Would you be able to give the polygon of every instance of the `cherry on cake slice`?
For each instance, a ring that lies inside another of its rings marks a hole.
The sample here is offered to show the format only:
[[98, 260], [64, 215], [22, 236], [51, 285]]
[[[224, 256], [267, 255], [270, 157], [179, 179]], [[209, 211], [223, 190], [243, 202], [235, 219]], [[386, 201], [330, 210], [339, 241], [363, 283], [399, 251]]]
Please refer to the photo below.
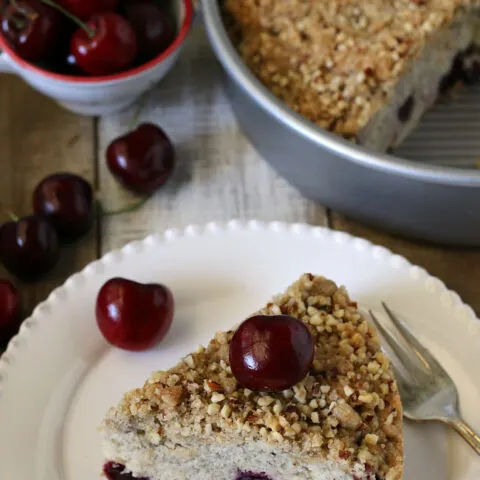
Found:
[[256, 314], [231, 331], [218, 333], [208, 345], [185, 357], [172, 370], [155, 372], [143, 387], [127, 393], [116, 408], [110, 409], [102, 427], [104, 453], [109, 462], [104, 470], [111, 479], [133, 478], [159, 480], [401, 480], [403, 473], [403, 447], [402, 406], [389, 359], [381, 350], [377, 333], [361, 315], [344, 288], [325, 278], [306, 274]]

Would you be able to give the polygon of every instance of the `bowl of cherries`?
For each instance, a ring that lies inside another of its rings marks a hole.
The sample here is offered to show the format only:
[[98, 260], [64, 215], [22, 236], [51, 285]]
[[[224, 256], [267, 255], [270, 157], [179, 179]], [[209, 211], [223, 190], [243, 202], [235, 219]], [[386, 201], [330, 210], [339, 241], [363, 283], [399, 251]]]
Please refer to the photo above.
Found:
[[154, 84], [164, 77], [174, 64], [192, 25], [193, 15], [192, 0], [0, 0], [0, 51], [0, 71], [19, 75], [34, 88], [52, 98], [71, 111], [86, 115], [103, 115], [118, 111], [131, 104]]

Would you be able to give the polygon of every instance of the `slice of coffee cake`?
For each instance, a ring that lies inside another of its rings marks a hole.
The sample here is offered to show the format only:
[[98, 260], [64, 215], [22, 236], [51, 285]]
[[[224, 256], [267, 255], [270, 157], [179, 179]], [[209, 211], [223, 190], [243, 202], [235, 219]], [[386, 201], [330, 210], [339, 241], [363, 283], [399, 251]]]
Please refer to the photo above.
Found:
[[224, 0], [225, 19], [234, 42], [247, 65], [269, 90], [296, 111], [321, 127], [377, 151], [384, 151], [399, 145], [441, 94], [459, 82], [470, 83], [480, 78], [480, 0], [316, 0]]
[[218, 333], [208, 346], [189, 355], [172, 369], [155, 373], [142, 388], [127, 393], [119, 405], [109, 411], [102, 429], [104, 451], [114, 478], [122, 478], [120, 472], [129, 478], [144, 478], [155, 480], [401, 480], [403, 472], [403, 448], [402, 409], [396, 383], [388, 359], [380, 349], [377, 334], [361, 315], [344, 288], [327, 279], [306, 274], [258, 313], [269, 316], [287, 315], [299, 319], [300, 328], [307, 327], [314, 345], [314, 357], [307, 375], [293, 387], [280, 392], [259, 392], [248, 389], [239, 384], [230, 367], [230, 348], [234, 331]]

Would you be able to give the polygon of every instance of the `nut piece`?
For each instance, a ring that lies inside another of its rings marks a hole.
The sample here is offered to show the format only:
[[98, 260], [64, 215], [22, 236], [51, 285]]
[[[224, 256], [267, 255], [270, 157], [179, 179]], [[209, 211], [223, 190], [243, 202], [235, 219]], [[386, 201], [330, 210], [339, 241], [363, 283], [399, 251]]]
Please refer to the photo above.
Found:
[[223, 389], [222, 385], [214, 381], [210, 380], [205, 380], [204, 385], [205, 390], [208, 392], [213, 392], [222, 391]]
[[231, 407], [230, 407], [227, 402], [222, 408], [220, 413], [224, 419], [229, 418], [231, 414]]
[[211, 397], [211, 401], [214, 403], [218, 403], [223, 401], [224, 399], [225, 401], [225, 395], [224, 395], [220, 393], [213, 393]]
[[360, 416], [349, 404], [344, 403], [342, 404], [338, 404], [333, 408], [333, 413], [337, 419], [338, 419], [342, 426], [348, 429], [355, 430], [361, 425], [362, 421]]
[[261, 396], [263, 397], [259, 397], [257, 401], [258, 405], [262, 407], [266, 407], [273, 403], [274, 401], [274, 399], [272, 397], [268, 396]]
[[161, 391], [160, 396], [161, 400], [170, 406], [176, 406], [180, 404], [184, 391], [182, 386], [178, 385], [178, 386], [169, 387], [165, 388]]
[[212, 403], [208, 405], [207, 409], [207, 413], [210, 415], [214, 415], [219, 413], [221, 408], [219, 404], [215, 403]]
[[377, 445], [379, 439], [378, 435], [374, 434], [367, 434], [364, 439], [364, 443], [368, 446], [373, 446]]

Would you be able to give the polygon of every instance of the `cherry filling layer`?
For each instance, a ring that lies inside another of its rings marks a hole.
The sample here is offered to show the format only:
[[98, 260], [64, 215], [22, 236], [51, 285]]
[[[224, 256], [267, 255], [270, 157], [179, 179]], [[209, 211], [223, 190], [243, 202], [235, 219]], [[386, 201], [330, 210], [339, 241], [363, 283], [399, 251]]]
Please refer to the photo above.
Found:
[[271, 477], [270, 477], [263, 473], [245, 472], [240, 472], [236, 478], [235, 480], [272, 480]]
[[123, 465], [113, 462], [109, 462], [104, 465], [103, 471], [106, 477], [110, 480], [149, 480], [148, 478], [144, 477], [141, 478], [135, 477], [130, 473], [125, 473], [125, 468]]
[[[150, 480], [145, 477], [139, 478], [135, 477], [130, 473], [125, 472], [125, 467], [119, 463], [113, 462], [109, 462], [104, 465], [103, 471], [108, 480]], [[272, 480], [270, 477], [263, 473], [245, 472], [239, 472], [235, 480]]]
[[464, 83], [468, 85], [474, 84], [480, 81], [480, 46], [471, 44], [465, 51], [459, 53], [455, 58], [450, 72], [441, 80], [439, 88], [439, 93], [442, 94], [447, 92], [453, 88], [457, 83]]
[[[109, 462], [104, 465], [103, 471], [108, 480], [150, 480], [145, 477], [137, 478], [139, 477], [134, 477], [131, 473], [125, 472], [125, 467], [119, 463], [113, 462]], [[245, 472], [239, 472], [235, 480], [274, 480], [270, 478], [270, 477], [263, 473]]]

